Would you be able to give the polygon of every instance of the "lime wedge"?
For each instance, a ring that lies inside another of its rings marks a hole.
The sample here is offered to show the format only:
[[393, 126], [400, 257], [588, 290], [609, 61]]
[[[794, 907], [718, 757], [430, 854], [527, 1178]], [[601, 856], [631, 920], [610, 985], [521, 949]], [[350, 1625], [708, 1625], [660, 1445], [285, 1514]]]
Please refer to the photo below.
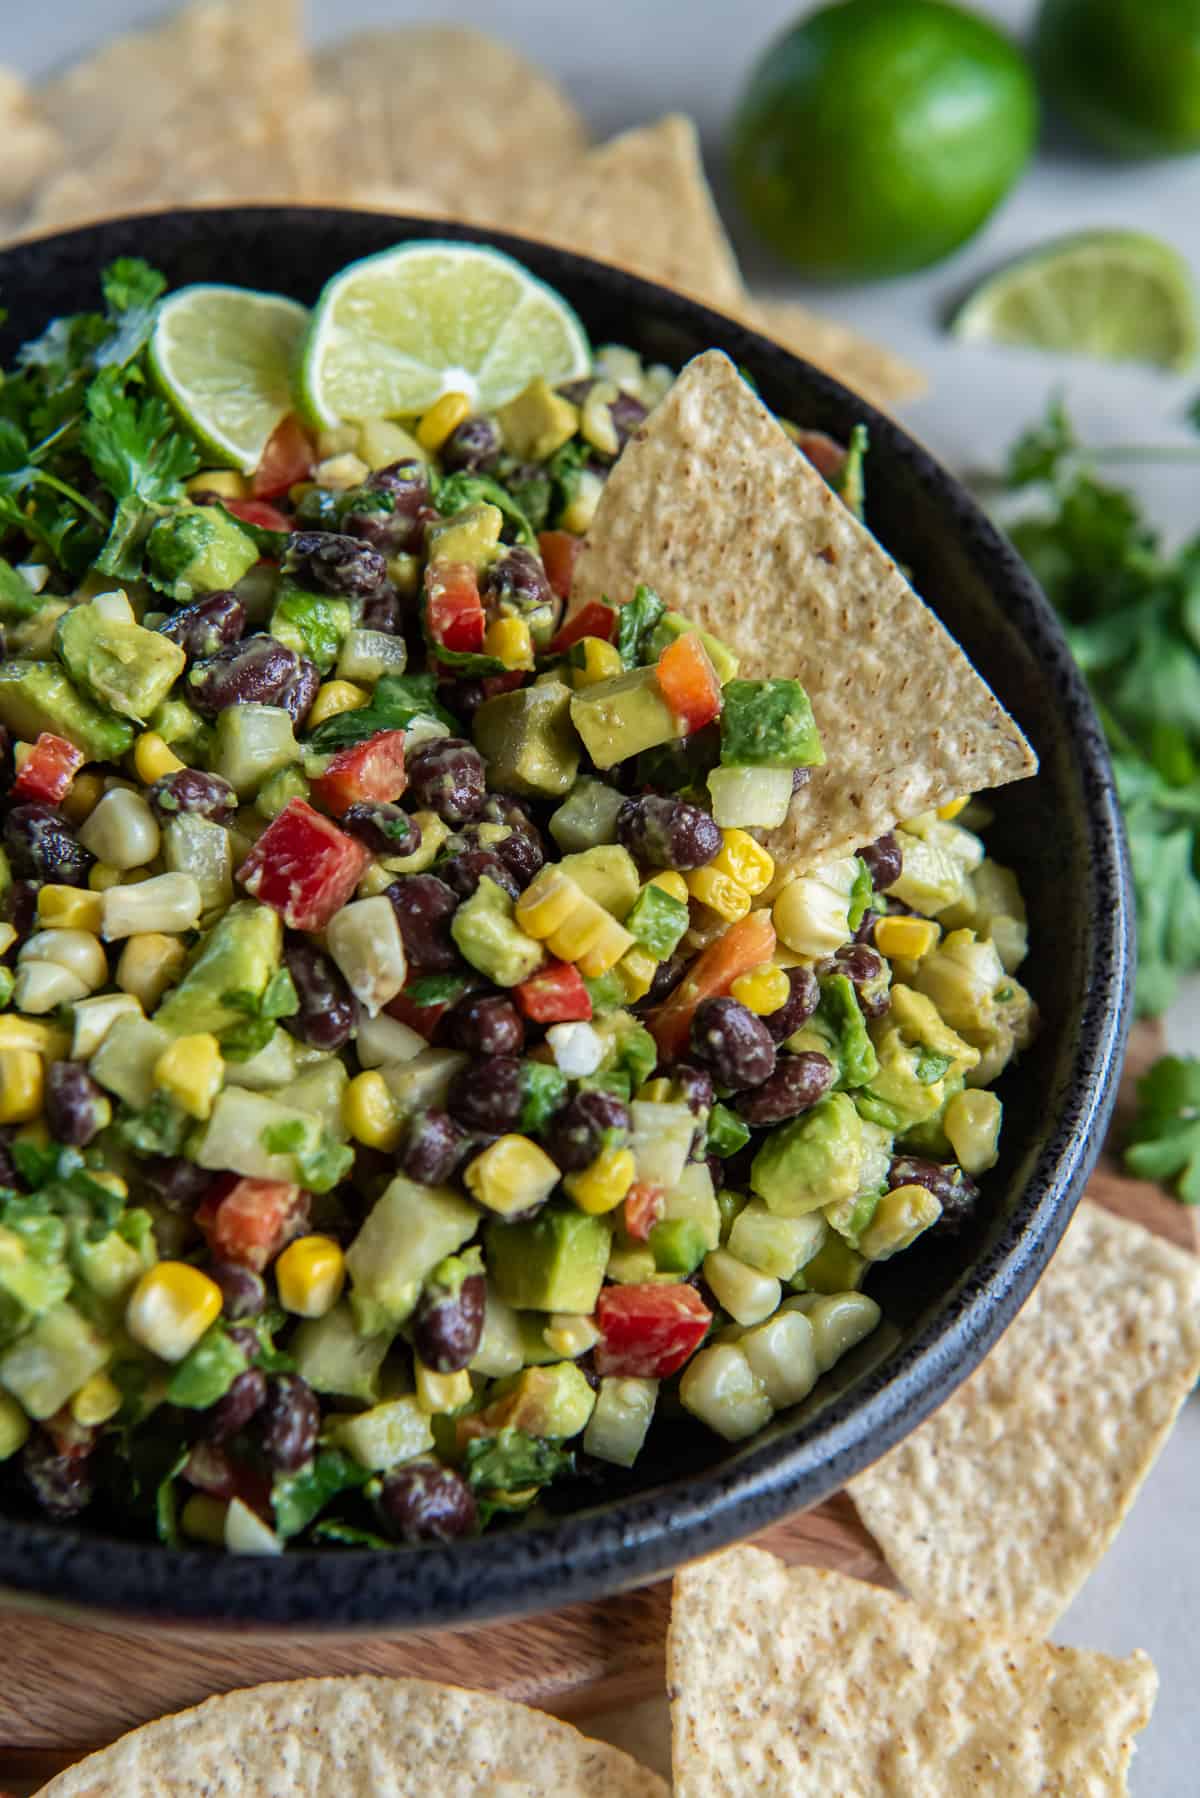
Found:
[[1200, 337], [1196, 291], [1188, 265], [1170, 245], [1150, 235], [1129, 231], [1091, 231], [1057, 240], [1005, 267], [975, 290], [954, 317], [950, 328], [959, 339], [1071, 352], [1111, 361], [1136, 361], [1174, 370], [1187, 369], [1195, 358]]
[[326, 284], [314, 310], [300, 365], [300, 402], [311, 424], [330, 427], [344, 421], [420, 414], [446, 392], [466, 393], [475, 407], [492, 408], [513, 399], [537, 375], [554, 385], [585, 374], [591, 365], [588, 341], [579, 319], [562, 298], [507, 255], [478, 245], [423, 241], [400, 245], [352, 264]]
[[192, 285], [179, 290], [163, 301], [150, 343], [150, 360], [154, 377], [198, 441], [215, 460], [249, 474], [258, 466], [267, 440], [282, 417], [292, 409], [291, 374], [297, 346], [308, 322], [308, 310], [295, 301], [276, 295], [221, 285]]

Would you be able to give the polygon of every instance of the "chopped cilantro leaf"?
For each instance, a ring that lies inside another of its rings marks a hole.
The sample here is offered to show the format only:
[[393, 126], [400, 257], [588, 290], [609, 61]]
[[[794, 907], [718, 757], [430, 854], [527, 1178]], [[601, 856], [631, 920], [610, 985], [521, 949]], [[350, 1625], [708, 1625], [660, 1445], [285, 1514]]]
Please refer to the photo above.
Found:
[[1139, 1177], [1165, 1183], [1173, 1181], [1176, 1194], [1186, 1204], [1200, 1204], [1200, 1057], [1165, 1056], [1156, 1061], [1138, 1083], [1138, 1109], [1123, 1158], [1129, 1171]]

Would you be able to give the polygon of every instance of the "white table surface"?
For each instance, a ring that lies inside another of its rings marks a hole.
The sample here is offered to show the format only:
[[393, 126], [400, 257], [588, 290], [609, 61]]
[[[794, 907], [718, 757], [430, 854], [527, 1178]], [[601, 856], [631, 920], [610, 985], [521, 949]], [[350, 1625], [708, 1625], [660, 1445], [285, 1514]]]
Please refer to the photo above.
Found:
[[[1041, 412], [1049, 388], [1060, 383], [1083, 435], [1100, 442], [1196, 442], [1181, 421], [1181, 407], [1200, 387], [1200, 370], [1189, 379], [956, 345], [939, 330], [947, 309], [979, 276], [1009, 255], [1080, 226], [1126, 226], [1155, 231], [1174, 241], [1200, 275], [1200, 158], [1149, 165], [1106, 165], [1056, 143], [1043, 149], [1018, 191], [967, 249], [933, 271], [867, 287], [814, 289], [750, 245], [726, 205], [748, 276], [761, 291], [793, 294], [883, 338], [928, 369], [933, 385], [929, 396], [904, 408], [904, 421], [952, 466], [994, 466], [1014, 433]], [[696, 117], [719, 189], [722, 130], [751, 63], [777, 32], [805, 7], [788, 0], [605, 0], [581, 31], [579, 9], [560, 0], [452, 0], [448, 6], [384, 0], [339, 0], [338, 7], [309, 7], [317, 40], [354, 27], [411, 18], [473, 23], [506, 37], [557, 73], [600, 136], [678, 108]], [[1131, 1789], [1142, 1798], [1183, 1798], [1200, 1788], [1200, 1711], [1194, 1696], [1200, 1568], [1195, 1529], [1200, 1489], [1200, 1401], [1191, 1401], [1116, 1544], [1054, 1634], [1064, 1642], [1121, 1654], [1142, 1646], [1157, 1663], [1163, 1683], [1155, 1715], [1135, 1761]], [[115, 31], [151, 18], [161, 9], [149, 0], [58, 0], [49, 6], [23, 8], [19, 31], [9, 35], [4, 55], [25, 73], [40, 75]], [[1177, 538], [1200, 528], [1200, 464], [1149, 469], [1136, 481], [1163, 527]], [[645, 1756], [666, 1766], [665, 1707], [653, 1703], [604, 1726], [615, 1737], [633, 1730]], [[1199, 980], [1168, 1020], [1174, 1046], [1200, 1051]], [[1035, 13], [1033, 0], [977, 0], [977, 8], [1021, 32]]]

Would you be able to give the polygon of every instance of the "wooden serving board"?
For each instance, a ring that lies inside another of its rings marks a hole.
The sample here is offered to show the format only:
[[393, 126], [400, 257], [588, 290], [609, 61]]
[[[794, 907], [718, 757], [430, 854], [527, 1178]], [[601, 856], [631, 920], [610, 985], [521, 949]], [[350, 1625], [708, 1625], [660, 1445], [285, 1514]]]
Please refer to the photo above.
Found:
[[[178, 1631], [143, 1625], [96, 1625], [23, 1610], [0, 1611], [0, 1642], [6, 1668], [0, 1686], [0, 1785], [23, 1794], [90, 1749], [145, 1721], [194, 1703], [213, 1693], [270, 1680], [349, 1673], [412, 1675], [490, 1689], [576, 1719], [612, 1710], [662, 1690], [670, 1584], [664, 1580], [616, 1598], [507, 1622], [453, 1632], [419, 1633], [397, 1638], [337, 1635], [270, 1637], [255, 1633]], [[879, 1584], [895, 1583], [845, 1493], [837, 1496], [764, 1532], [757, 1540], [785, 1560], [829, 1567]], [[1091, 1198], [1196, 1252], [1196, 1217], [1152, 1184], [1126, 1178], [1107, 1155], [1088, 1186]], [[1122, 1088], [1121, 1112], [1127, 1115], [1136, 1076], [1163, 1048], [1159, 1032], [1143, 1025], [1132, 1041]]]

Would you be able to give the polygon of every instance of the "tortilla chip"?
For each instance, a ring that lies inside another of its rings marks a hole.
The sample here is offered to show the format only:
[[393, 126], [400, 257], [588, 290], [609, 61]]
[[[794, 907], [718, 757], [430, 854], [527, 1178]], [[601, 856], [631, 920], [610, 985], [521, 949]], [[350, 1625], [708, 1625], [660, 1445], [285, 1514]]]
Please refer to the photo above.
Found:
[[681, 115], [670, 115], [654, 124], [626, 132], [593, 150], [567, 174], [511, 207], [509, 227], [625, 268], [648, 279], [685, 291], [715, 308], [734, 314], [745, 308], [747, 299], [735, 258], [705, 179], [693, 121]]
[[921, 371], [891, 351], [845, 325], [817, 315], [798, 303], [780, 300], [757, 300], [746, 316], [746, 322], [787, 349], [809, 361], [882, 408], [922, 395], [928, 388], [928, 380]]
[[1082, 1794], [1102, 1798], [1124, 1794], [1135, 1734], [1149, 1721], [1158, 1682], [1151, 1660], [1140, 1652], [1121, 1662], [1099, 1654], [998, 1635], [968, 1620], [951, 1618], [828, 1570], [791, 1567], [756, 1549], [742, 1547], [678, 1573], [667, 1645], [676, 1798], [783, 1798], [882, 1798], [882, 1794], [920, 1794], [920, 1798], [980, 1798], [980, 1794]]
[[1114, 1538], [1200, 1371], [1200, 1262], [1137, 1225], [1084, 1202], [1028, 1304], [975, 1374], [928, 1421], [848, 1487], [856, 1507], [900, 1581], [921, 1601], [974, 1615], [1006, 1628], [1043, 1632], [1059, 1617]]
[[857, 522], [722, 354], [714, 350], [693, 360], [627, 447], [609, 476], [574, 574], [571, 611], [591, 600], [627, 601], [640, 581], [655, 589], [668, 605], [733, 647], [745, 677], [789, 676], [803, 681], [811, 699], [828, 761], [793, 799], [787, 823], [764, 838], [782, 867], [808, 867], [868, 844], [897, 822], [950, 800], [1032, 774], [1037, 762], [1021, 732], [876, 540]]
[[340, 1798], [387, 1792], [402, 1798], [448, 1793], [467, 1798], [667, 1798], [664, 1782], [613, 1747], [592, 1741], [564, 1722], [493, 1695], [423, 1681], [362, 1676], [268, 1684], [231, 1693], [138, 1729], [51, 1780], [39, 1798], [206, 1798], [218, 1792], [228, 1798]]
[[25, 203], [37, 185], [58, 162], [63, 148], [58, 133], [42, 114], [38, 104], [18, 75], [8, 68], [0, 67], [0, 142], [4, 146], [0, 156], [0, 207], [18, 207]]
[[414, 187], [427, 190], [441, 209], [480, 222], [497, 222], [512, 207], [526, 184], [550, 181], [582, 155], [588, 142], [583, 122], [573, 105], [548, 75], [501, 42], [467, 28], [427, 25], [365, 31], [334, 45], [317, 58], [317, 74], [322, 90], [344, 103], [344, 122], [330, 161], [341, 185], [352, 190]]

